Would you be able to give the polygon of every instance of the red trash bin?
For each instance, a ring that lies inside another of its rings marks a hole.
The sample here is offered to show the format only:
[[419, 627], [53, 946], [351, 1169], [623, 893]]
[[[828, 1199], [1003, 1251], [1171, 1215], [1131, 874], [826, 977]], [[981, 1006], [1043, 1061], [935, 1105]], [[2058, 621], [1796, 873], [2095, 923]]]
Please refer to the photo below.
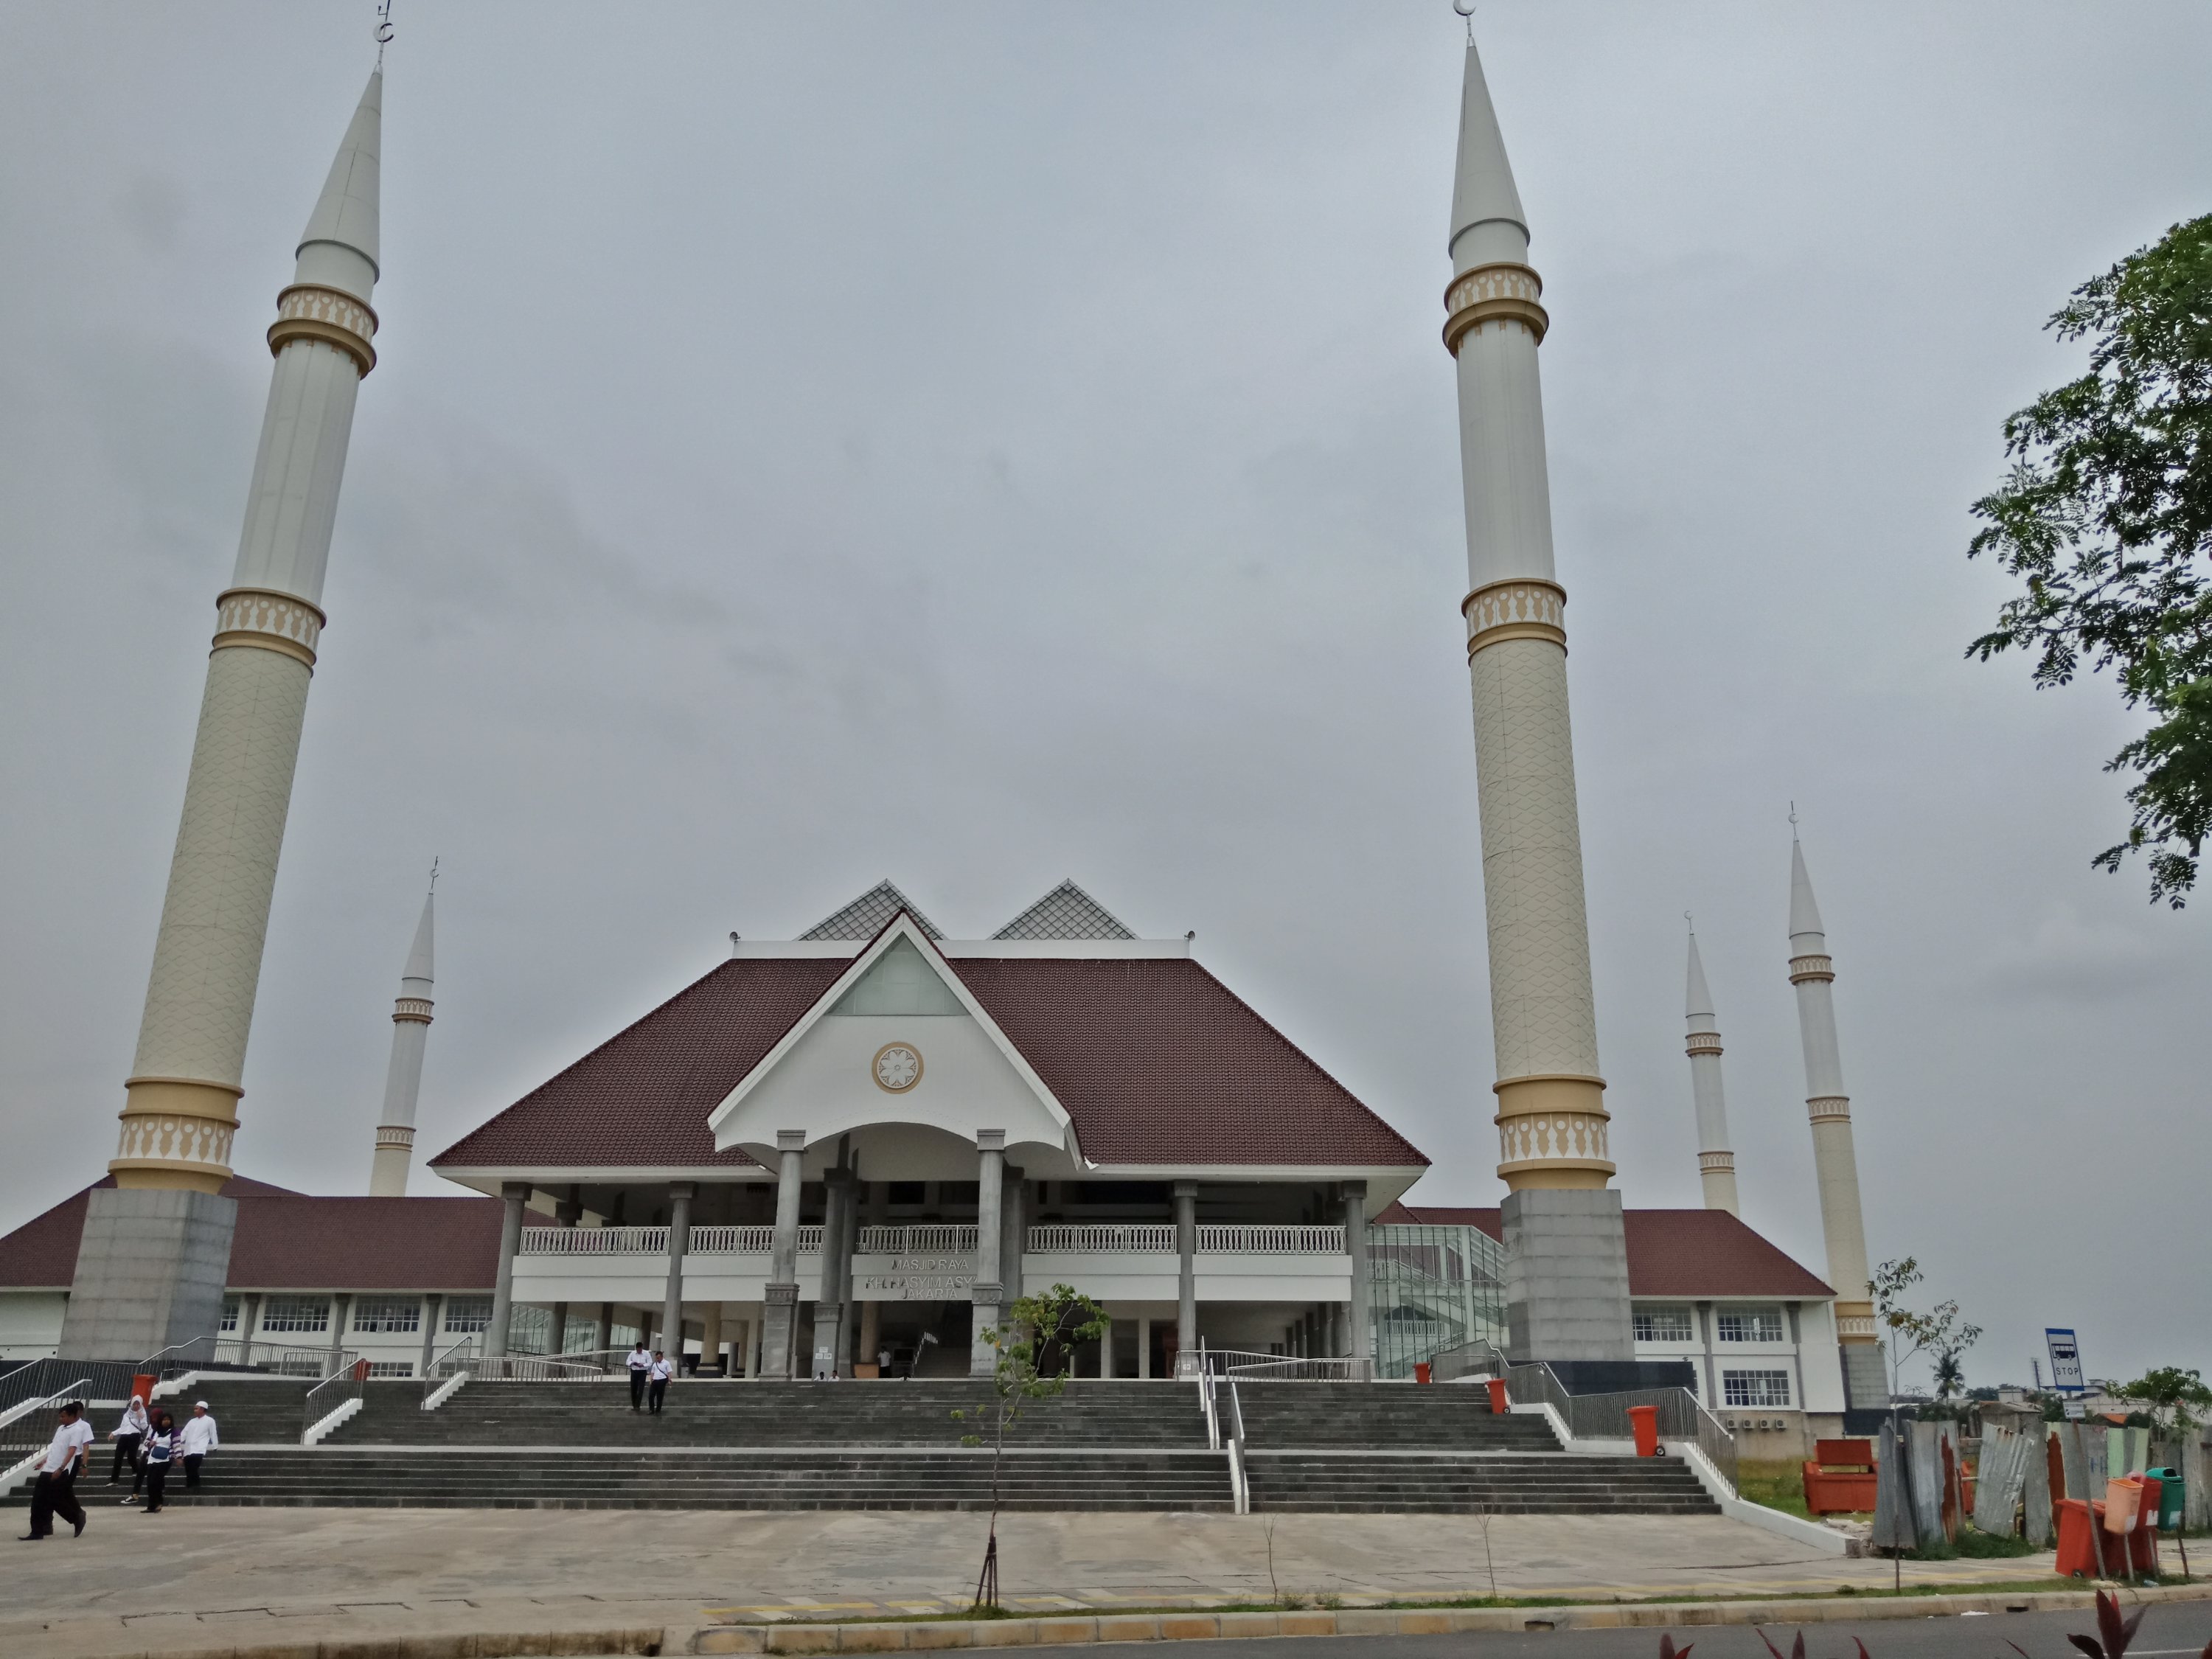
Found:
[[2057, 1503], [2057, 1522], [2056, 1572], [2062, 1577], [2100, 1577], [2095, 1529], [2088, 1503], [2083, 1499], [2063, 1498]]
[[1656, 1420], [1658, 1408], [1653, 1405], [1628, 1407], [1627, 1413], [1631, 1420], [1636, 1451], [1638, 1456], [1652, 1456], [1661, 1454]]
[[1421, 1384], [1429, 1384], [1431, 1381], [1431, 1365], [1430, 1362], [1416, 1362], [1414, 1368], [1414, 1376], [1416, 1382]]
[[1504, 1415], [1510, 1412], [1510, 1403], [1507, 1394], [1507, 1384], [1504, 1379], [1494, 1377], [1486, 1380], [1492, 1411], [1496, 1414]]

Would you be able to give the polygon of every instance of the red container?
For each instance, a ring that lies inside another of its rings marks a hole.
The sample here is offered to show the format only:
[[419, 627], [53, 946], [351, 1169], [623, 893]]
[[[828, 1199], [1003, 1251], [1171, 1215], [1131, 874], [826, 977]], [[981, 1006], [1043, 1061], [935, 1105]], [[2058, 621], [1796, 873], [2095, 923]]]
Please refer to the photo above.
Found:
[[1417, 1383], [1428, 1385], [1431, 1381], [1431, 1365], [1430, 1362], [1416, 1362], [1414, 1368], [1414, 1377]]
[[2063, 1498], [2057, 1503], [2057, 1523], [2056, 1571], [2060, 1577], [2098, 1577], [2097, 1534], [2087, 1501]]
[[1631, 1420], [1636, 1451], [1638, 1456], [1653, 1456], [1660, 1454], [1660, 1443], [1656, 1421], [1658, 1409], [1655, 1405], [1629, 1407], [1626, 1413]]
[[1504, 1378], [1486, 1378], [1492, 1411], [1496, 1414], [1502, 1415], [1507, 1414], [1510, 1409], [1506, 1382]]
[[134, 1376], [131, 1386], [131, 1394], [150, 1407], [155, 1388], [159, 1379], [154, 1374], [138, 1374]]

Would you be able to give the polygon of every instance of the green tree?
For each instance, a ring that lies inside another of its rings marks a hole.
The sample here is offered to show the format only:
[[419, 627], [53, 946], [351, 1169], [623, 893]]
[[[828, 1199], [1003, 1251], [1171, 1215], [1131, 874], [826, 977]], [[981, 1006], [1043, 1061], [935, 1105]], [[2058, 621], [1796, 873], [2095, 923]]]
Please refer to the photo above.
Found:
[[1903, 1297], [1923, 1276], [1913, 1257], [1882, 1263], [1867, 1286], [1880, 1320], [1892, 1332], [1889, 1356], [1894, 1394], [1904, 1364], [1923, 1352], [1930, 1355], [1937, 1397], [1947, 1401], [1963, 1389], [1962, 1355], [1983, 1334], [1980, 1327], [1962, 1321], [1956, 1300], [1945, 1300], [1923, 1314], [1906, 1306]]
[[996, 1522], [1000, 1503], [1000, 1478], [1006, 1439], [1029, 1401], [1060, 1395], [1072, 1379], [1075, 1347], [1103, 1334], [1108, 1322], [1097, 1304], [1066, 1285], [1054, 1285], [1048, 1292], [1018, 1298], [1007, 1310], [1006, 1321], [981, 1333], [981, 1338], [994, 1350], [992, 1397], [985, 1405], [952, 1412], [954, 1419], [978, 1423], [982, 1431], [963, 1436], [963, 1445], [993, 1447], [990, 1522], [985, 1555], [974, 1601], [979, 1609], [998, 1607]]
[[2127, 838], [2095, 856], [2093, 865], [2115, 872], [2130, 851], [2148, 854], [2151, 898], [2180, 908], [2197, 878], [2203, 842], [2212, 831], [2212, 214], [2174, 226], [2164, 238], [2081, 286], [2047, 325], [2063, 342], [2090, 341], [2089, 371], [2009, 416], [2002, 428], [2010, 468], [2001, 487], [1976, 502], [1970, 557], [1988, 553], [2023, 586], [1967, 653], [1984, 661], [2010, 648], [2033, 653], [2038, 687], [2068, 684], [2085, 661], [2091, 672], [2113, 669], [2125, 704], [2151, 716], [2149, 729], [2121, 748], [2105, 769], [2136, 775], [2126, 795], [2134, 812]]
[[2142, 1403], [2160, 1432], [2182, 1436], [2204, 1420], [2196, 1413], [2212, 1411], [2212, 1387], [2208, 1387], [2197, 1370], [2163, 1366], [2147, 1371], [2142, 1377], [2113, 1389], [2120, 1397]]

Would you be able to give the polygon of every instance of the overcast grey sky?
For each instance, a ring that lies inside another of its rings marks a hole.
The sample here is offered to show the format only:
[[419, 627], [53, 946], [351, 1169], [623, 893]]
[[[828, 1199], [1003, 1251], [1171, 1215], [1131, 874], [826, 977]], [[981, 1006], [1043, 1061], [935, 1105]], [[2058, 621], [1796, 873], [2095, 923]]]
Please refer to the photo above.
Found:
[[[381, 362], [361, 399], [242, 1107], [241, 1170], [317, 1192], [364, 1190], [398, 974], [432, 854], [446, 860], [420, 1148], [431, 1153], [720, 959], [728, 931], [785, 938], [886, 875], [956, 936], [985, 933], [1066, 874], [1149, 936], [1196, 931], [1201, 959], [1436, 1159], [1419, 1200], [1497, 1201], [1452, 374], [1438, 338], [1462, 30], [1444, 0], [1364, 5], [400, 5], [386, 96]], [[1683, 911], [1694, 910], [1719, 1012], [1746, 1219], [1823, 1267], [1785, 940], [1790, 800], [1828, 923], [1874, 1256], [1911, 1255], [1988, 1330], [1969, 1376], [2023, 1380], [2045, 1323], [2078, 1326], [2093, 1375], [2212, 1361], [2205, 1232], [2209, 896], [2177, 916], [2087, 863], [2126, 823], [2103, 761], [2132, 729], [2108, 683], [2036, 694], [2021, 667], [1961, 661], [2005, 590], [1964, 557], [1969, 502], [1999, 475], [1998, 422], [2079, 362], [2040, 331], [2071, 286], [2212, 204], [2211, 11], [2200, 5], [1587, 5], [1491, 0], [1477, 21], [1554, 323], [1542, 350], [1604, 1062], [1627, 1202], [1698, 1202], [1682, 1010]], [[230, 570], [269, 373], [262, 331], [369, 64], [370, 6], [5, 6], [0, 70], [0, 1227], [95, 1179], [110, 1156], [180, 802], [216, 595]]]

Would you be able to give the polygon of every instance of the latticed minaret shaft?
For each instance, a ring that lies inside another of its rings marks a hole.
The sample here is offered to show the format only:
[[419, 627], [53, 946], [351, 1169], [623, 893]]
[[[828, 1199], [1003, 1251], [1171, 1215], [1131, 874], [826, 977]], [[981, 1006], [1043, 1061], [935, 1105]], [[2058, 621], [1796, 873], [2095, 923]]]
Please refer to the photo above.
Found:
[[392, 1016], [394, 1031], [384, 1103], [376, 1135], [369, 1189], [371, 1196], [404, 1196], [406, 1193], [415, 1131], [414, 1125], [428, 1032], [433, 1018], [434, 958], [434, 898], [427, 898], [404, 969]]
[[1565, 592], [1555, 579], [1538, 351], [1548, 325], [1537, 274], [1528, 263], [1528, 231], [1473, 40], [1467, 52], [1443, 339], [1456, 361], [1471, 592], [1463, 602], [1474, 724], [1501, 1152], [1498, 1172], [1510, 1190], [1504, 1218], [1516, 1273], [1508, 1288], [1510, 1336], [1516, 1354], [1563, 1359], [1631, 1358], [1626, 1260], [1597, 1049], [1565, 672]]
[[1689, 936], [1686, 1001], [1686, 1049], [1690, 1062], [1699, 1148], [1698, 1163], [1705, 1207], [1740, 1214], [1733, 1152], [1729, 1148], [1721, 1067], [1722, 1042], [1694, 933]]
[[281, 292], [268, 341], [276, 361], [234, 578], [217, 599], [217, 623], [137, 1051], [111, 1170], [117, 1183], [89, 1212], [63, 1343], [71, 1356], [152, 1353], [173, 1330], [213, 1333], [233, 1213], [217, 1195], [228, 1176], [247, 1041], [309, 682], [325, 616], [319, 605], [359, 381], [374, 367], [381, 73], [372, 75], [298, 249], [295, 282]]
[[1850, 1406], [1870, 1410], [1889, 1403], [1873, 1306], [1850, 1109], [1844, 1082], [1833, 1002], [1834, 969], [1800, 846], [1793, 836], [1791, 884], [1790, 976], [1797, 1000], [1829, 1283], [1838, 1295], [1834, 1308]]

